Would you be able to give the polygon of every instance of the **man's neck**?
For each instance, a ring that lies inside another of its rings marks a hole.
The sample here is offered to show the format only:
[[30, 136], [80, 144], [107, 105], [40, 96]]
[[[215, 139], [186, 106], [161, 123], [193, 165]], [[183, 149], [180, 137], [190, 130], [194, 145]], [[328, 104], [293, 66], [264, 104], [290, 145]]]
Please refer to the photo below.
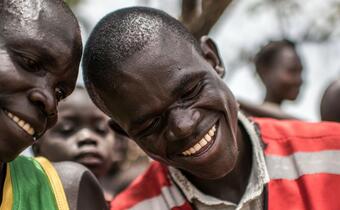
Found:
[[237, 161], [236, 165], [232, 172], [220, 179], [216, 180], [206, 180], [195, 177], [187, 173], [183, 172], [190, 181], [196, 187], [201, 191], [206, 194], [224, 200], [232, 202], [237, 204], [241, 199], [247, 187], [251, 171], [252, 161], [252, 147], [251, 142], [243, 126], [239, 125], [237, 136], [239, 151], [239, 157]]
[[272, 94], [271, 94], [267, 92], [266, 96], [264, 100], [264, 102], [269, 102], [275, 104], [277, 104], [279, 106], [282, 104], [283, 100], [282, 98], [277, 96], [278, 95]]

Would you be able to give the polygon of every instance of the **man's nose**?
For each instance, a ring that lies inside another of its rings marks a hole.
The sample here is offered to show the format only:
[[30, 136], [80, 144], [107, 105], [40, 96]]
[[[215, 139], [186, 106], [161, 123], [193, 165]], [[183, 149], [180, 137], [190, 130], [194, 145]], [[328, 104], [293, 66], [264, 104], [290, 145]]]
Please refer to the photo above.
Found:
[[98, 144], [98, 140], [96, 136], [91, 130], [87, 128], [84, 128], [82, 129], [76, 133], [76, 136], [77, 146], [80, 147], [87, 145], [97, 146]]
[[170, 111], [168, 118], [168, 123], [167, 138], [172, 141], [180, 140], [184, 138], [189, 137], [195, 130], [197, 126], [200, 116], [200, 115], [199, 111], [190, 109], [175, 109]]
[[50, 90], [46, 88], [36, 88], [29, 91], [28, 96], [29, 100], [40, 110], [40, 112], [44, 114], [47, 120], [47, 128], [49, 128], [53, 126], [57, 121], [58, 114], [57, 111], [57, 101], [55, 97], [54, 91]]
[[29, 92], [29, 100], [35, 105], [45, 114], [49, 117], [53, 116], [57, 114], [57, 103], [54, 92], [47, 89], [39, 88], [35, 88]]

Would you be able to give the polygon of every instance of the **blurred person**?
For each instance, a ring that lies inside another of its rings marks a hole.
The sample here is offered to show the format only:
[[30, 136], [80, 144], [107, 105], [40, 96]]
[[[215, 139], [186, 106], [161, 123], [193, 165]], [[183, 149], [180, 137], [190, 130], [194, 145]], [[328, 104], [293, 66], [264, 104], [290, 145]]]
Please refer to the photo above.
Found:
[[296, 100], [299, 94], [301, 86], [303, 82], [302, 77], [303, 68], [301, 60], [298, 54], [294, 42], [287, 40], [280, 41], [271, 41], [261, 49], [255, 57], [255, 63], [256, 71], [264, 85], [266, 89], [265, 97], [263, 103], [260, 105], [251, 104], [244, 101], [240, 101], [241, 109], [254, 116], [265, 117], [272, 117], [282, 119], [289, 118], [296, 118], [286, 113], [281, 109], [281, 105], [284, 100]]
[[86, 91], [82, 86], [77, 86], [74, 92], [66, 99], [60, 102], [59, 107], [59, 117], [56, 125], [46, 132], [39, 142], [33, 145], [33, 151], [35, 156], [42, 156], [54, 162], [67, 161], [72, 161], [80, 163], [90, 169], [98, 179], [104, 191], [106, 201], [111, 201], [115, 194], [124, 189], [138, 174], [123, 168], [124, 163], [128, 160], [128, 140], [119, 135], [115, 135], [114, 131], [109, 127], [108, 120], [109, 118], [93, 104]]
[[[60, 102], [58, 108], [59, 116], [56, 125], [46, 132], [42, 137], [40, 141], [33, 145], [33, 151], [35, 156], [42, 156], [54, 162], [67, 161], [72, 161], [80, 163], [90, 169], [100, 182], [102, 177], [106, 176], [112, 166], [115, 157], [114, 143], [115, 145], [115, 137], [114, 133], [110, 128], [108, 124], [108, 117], [97, 108], [92, 102], [88, 96], [86, 91], [82, 86], [77, 86], [74, 92], [66, 99]], [[102, 184], [105, 194], [106, 200], [111, 200], [114, 192], [109, 188]]]
[[340, 157], [340, 125], [335, 123], [310, 123], [293, 120], [284, 120], [248, 118], [238, 111], [237, 103], [231, 91], [222, 79], [224, 68], [216, 46], [209, 37], [203, 36], [199, 42], [192, 36], [182, 24], [162, 11], [143, 7], [132, 7], [118, 10], [107, 15], [97, 24], [86, 44], [83, 61], [84, 79], [86, 87], [96, 105], [111, 118], [110, 126], [117, 132], [134, 140], [154, 161], [146, 172], [140, 176], [123, 192], [113, 199], [111, 210], [130, 209], [140, 210], [151, 209], [163, 210], [220, 209], [284, 210], [289, 209], [303, 210], [316, 209], [339, 209], [340, 177], [339, 163], [333, 159]]
[[338, 79], [332, 82], [326, 89], [322, 97], [322, 98], [320, 106], [320, 112], [321, 120], [324, 121], [329, 121], [340, 122], [340, 80], [338, 77]]
[[77, 20], [66, 4], [60, 0], [18, 0], [14, 1], [0, 1], [0, 119], [0, 210], [39, 210], [43, 209], [54, 210], [80, 210], [106, 209], [105, 202], [99, 186], [93, 175], [84, 167], [78, 164], [69, 162], [53, 163], [44, 158], [30, 158], [19, 155], [24, 149], [39, 141], [41, 136], [56, 122], [58, 114], [57, 109], [58, 102], [72, 93], [76, 82], [82, 50], [81, 35]]
[[149, 159], [143, 151], [130, 139], [122, 135], [116, 134], [114, 152], [115, 156], [113, 164], [110, 170], [107, 175], [101, 178], [101, 183], [107, 188], [111, 190], [113, 197], [121, 192], [127, 188], [134, 179], [145, 171], [148, 167], [150, 163]]

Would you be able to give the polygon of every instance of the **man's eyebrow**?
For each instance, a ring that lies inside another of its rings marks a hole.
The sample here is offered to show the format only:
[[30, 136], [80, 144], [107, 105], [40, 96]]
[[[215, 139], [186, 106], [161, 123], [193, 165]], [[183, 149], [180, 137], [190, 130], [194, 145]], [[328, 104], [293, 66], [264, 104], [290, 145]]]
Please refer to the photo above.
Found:
[[135, 126], [141, 125], [142, 124], [147, 120], [155, 116], [155, 114], [153, 113], [149, 113], [151, 114], [147, 114], [139, 117], [132, 121], [132, 125]]
[[38, 59], [46, 65], [50, 66], [51, 67], [55, 66], [56, 62], [55, 58], [53, 56], [51, 51], [34, 42], [35, 41], [25, 40], [27, 41], [23, 41], [14, 43], [11, 40], [8, 44], [7, 42], [7, 47], [12, 51], [15, 53], [31, 55]]
[[171, 95], [175, 97], [176, 96], [181, 93], [183, 93], [183, 92], [188, 84], [188, 83], [192, 82], [201, 78], [205, 75], [205, 72], [200, 72], [196, 73], [191, 73], [184, 75], [177, 85], [176, 86], [171, 92]]

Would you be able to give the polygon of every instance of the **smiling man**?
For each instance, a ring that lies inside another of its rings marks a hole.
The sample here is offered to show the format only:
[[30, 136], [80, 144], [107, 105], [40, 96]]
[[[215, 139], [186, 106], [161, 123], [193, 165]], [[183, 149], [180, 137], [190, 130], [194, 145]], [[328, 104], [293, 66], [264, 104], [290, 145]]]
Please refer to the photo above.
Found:
[[145, 174], [135, 180], [133, 184], [113, 201], [111, 209], [136, 209], [140, 210], [153, 209], [228, 209], [336, 209], [340, 207], [336, 194], [324, 197], [325, 191], [339, 192], [340, 176], [340, 168], [333, 159], [340, 156], [340, 126], [335, 124], [311, 124], [295, 121], [279, 121], [268, 119], [248, 119], [238, 110], [236, 101], [231, 92], [221, 78], [224, 73], [223, 65], [213, 41], [207, 37], [202, 37], [199, 44], [179, 22], [161, 11], [140, 7], [117, 10], [103, 18], [94, 29], [86, 45], [83, 67], [85, 83], [94, 102], [111, 117], [111, 125], [116, 131], [129, 136], [151, 157], [156, 160]]
[[2, 0], [0, 4], [0, 151], [0, 162], [1, 166], [0, 177], [0, 209], [31, 210], [47, 209], [51, 210], [86, 209], [105, 209], [105, 203], [99, 187], [92, 174], [80, 165], [69, 163], [59, 163], [53, 165], [45, 159], [32, 159], [18, 156], [23, 150], [37, 141], [45, 131], [57, 121], [57, 103], [73, 91], [77, 77], [82, 48], [80, 30], [76, 19], [64, 2], [60, 0]]

